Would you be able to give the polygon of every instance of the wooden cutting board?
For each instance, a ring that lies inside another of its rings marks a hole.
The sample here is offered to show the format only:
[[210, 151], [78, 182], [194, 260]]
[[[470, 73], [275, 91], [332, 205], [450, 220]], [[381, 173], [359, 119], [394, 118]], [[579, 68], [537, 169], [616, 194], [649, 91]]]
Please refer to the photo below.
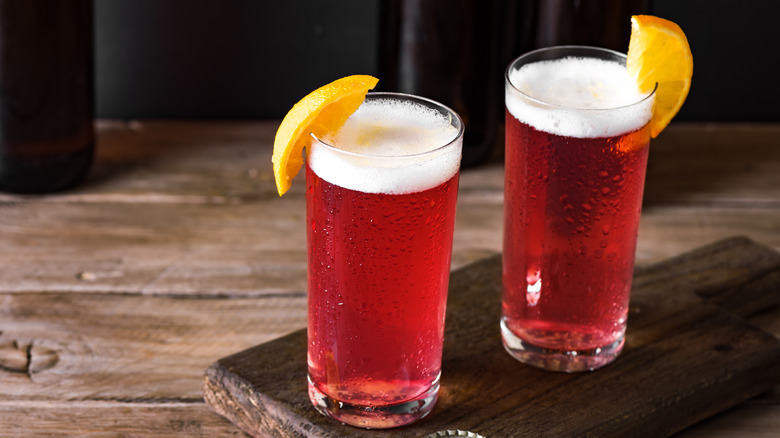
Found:
[[380, 437], [423, 437], [441, 430], [467, 430], [487, 437], [580, 436], [611, 436], [650, 437], [667, 436], [780, 384], [780, 340], [748, 324], [744, 319], [780, 304], [780, 254], [740, 237], [721, 241], [661, 263], [636, 269], [631, 301], [626, 345], [622, 355], [612, 364], [593, 372], [570, 374], [547, 372], [518, 363], [503, 350], [499, 332], [501, 277], [501, 256], [486, 259], [452, 273], [448, 306], [440, 396], [432, 414], [415, 424], [397, 429], [369, 431], [342, 425], [317, 413], [308, 401], [306, 377], [306, 331], [302, 330], [216, 361], [205, 373], [204, 398], [213, 409], [253, 436]]

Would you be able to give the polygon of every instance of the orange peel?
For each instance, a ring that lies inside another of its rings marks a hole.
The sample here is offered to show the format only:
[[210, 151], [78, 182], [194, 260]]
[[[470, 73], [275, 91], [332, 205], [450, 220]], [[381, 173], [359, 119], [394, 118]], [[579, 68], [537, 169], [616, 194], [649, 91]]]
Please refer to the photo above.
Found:
[[376, 86], [378, 79], [368, 75], [353, 75], [338, 79], [313, 91], [294, 105], [283, 119], [275, 135], [272, 162], [277, 191], [281, 196], [289, 190], [292, 181], [304, 164], [303, 150], [311, 143], [311, 134], [320, 137], [336, 132], [363, 102], [368, 91]]
[[686, 99], [690, 89], [693, 70], [693, 59], [689, 44], [683, 31], [677, 24], [665, 19], [648, 15], [636, 15], [631, 18], [632, 26], [626, 65], [629, 75], [634, 78], [640, 91], [648, 94], [657, 85], [654, 110], [650, 124], [651, 135], [654, 139], [670, 122], [679, 111]]

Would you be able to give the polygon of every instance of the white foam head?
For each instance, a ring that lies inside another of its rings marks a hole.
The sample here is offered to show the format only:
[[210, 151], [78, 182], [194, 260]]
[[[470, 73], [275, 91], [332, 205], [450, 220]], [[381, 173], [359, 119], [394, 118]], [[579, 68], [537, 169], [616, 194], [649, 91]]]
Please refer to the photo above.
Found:
[[453, 112], [450, 116], [410, 99], [405, 95], [386, 93], [372, 93], [348, 120], [334, 137], [312, 142], [307, 158], [310, 167], [319, 177], [333, 184], [361, 192], [399, 194], [418, 192], [435, 187], [452, 178], [460, 166], [462, 139], [462, 123]]
[[517, 119], [539, 130], [563, 136], [586, 138], [593, 137], [609, 137], [637, 130], [646, 124], [651, 118], [654, 98], [639, 92], [634, 81], [628, 74], [624, 65], [618, 62], [586, 57], [565, 57], [560, 59], [528, 63], [517, 69], [510, 68], [508, 75], [509, 81], [506, 85], [506, 103], [508, 111]]

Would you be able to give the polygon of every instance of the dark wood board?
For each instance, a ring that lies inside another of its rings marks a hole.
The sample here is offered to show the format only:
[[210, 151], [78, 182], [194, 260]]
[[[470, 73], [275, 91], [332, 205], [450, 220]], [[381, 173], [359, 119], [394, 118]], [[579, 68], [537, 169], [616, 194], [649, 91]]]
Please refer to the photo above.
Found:
[[576, 374], [546, 372], [518, 363], [503, 350], [498, 327], [501, 283], [501, 256], [490, 257], [452, 273], [448, 306], [440, 398], [431, 415], [416, 424], [396, 429], [369, 431], [342, 425], [317, 413], [308, 400], [306, 385], [306, 331], [302, 330], [216, 361], [204, 375], [204, 398], [212, 408], [252, 436], [381, 437], [421, 437], [443, 430], [467, 430], [489, 437], [524, 436], [616, 436], [649, 437], [667, 436], [774, 387], [780, 382], [780, 341], [743, 320], [780, 305], [780, 254], [740, 236], [715, 243], [652, 266], [636, 268], [633, 284], [626, 347], [616, 362], [596, 371]]

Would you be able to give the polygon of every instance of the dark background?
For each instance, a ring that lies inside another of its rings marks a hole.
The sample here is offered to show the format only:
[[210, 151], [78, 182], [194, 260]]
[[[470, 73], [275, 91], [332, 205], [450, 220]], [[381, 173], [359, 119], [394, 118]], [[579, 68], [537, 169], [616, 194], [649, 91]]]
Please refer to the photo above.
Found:
[[[296, 101], [313, 89], [339, 77], [351, 74], [372, 74], [380, 77], [380, 45], [382, 34], [383, 0], [295, 0], [273, 1], [245, 0], [95, 0], [95, 58], [97, 118], [257, 119], [282, 117]], [[683, 27], [692, 48], [695, 63], [693, 83], [689, 98], [676, 120], [749, 121], [780, 121], [780, 26], [776, 23], [780, 12], [780, 0], [642, 0], [648, 12], [671, 20]], [[521, 17], [524, 1], [499, 0], [498, 4], [514, 12], [509, 17], [515, 40], [539, 17]], [[523, 52], [519, 45], [505, 48], [505, 57], [514, 58]], [[585, 4], [592, 0], [555, 0], [559, 3]], [[621, 20], [627, 33], [631, 22]]]

